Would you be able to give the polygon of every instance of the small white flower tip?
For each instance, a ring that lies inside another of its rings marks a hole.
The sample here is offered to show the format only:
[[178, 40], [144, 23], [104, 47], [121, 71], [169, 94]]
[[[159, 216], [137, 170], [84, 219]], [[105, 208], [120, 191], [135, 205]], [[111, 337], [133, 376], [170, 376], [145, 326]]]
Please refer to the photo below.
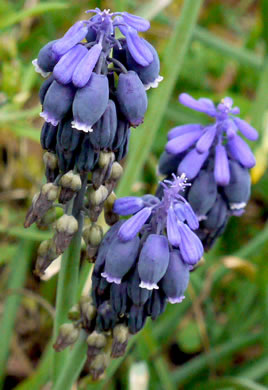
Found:
[[80, 131], [82, 131], [86, 133], [90, 132], [94, 132], [93, 131], [92, 127], [87, 125], [80, 122], [74, 121], [72, 121], [71, 124], [72, 128], [74, 128]]
[[175, 298], [170, 297], [168, 298], [168, 302], [170, 302], [172, 304], [180, 303], [184, 300], [185, 296], [181, 296], [179, 297], [173, 297]]
[[39, 67], [37, 58], [33, 60], [32, 63], [34, 67], [36, 72], [40, 74], [41, 74], [41, 76], [45, 78], [49, 76], [51, 72], [46, 72], [44, 71]]
[[119, 284], [117, 285], [121, 284], [121, 278], [112, 277], [112, 276], [107, 274], [106, 272], [102, 272], [101, 275], [101, 276], [107, 280], [107, 282], [112, 283]]
[[159, 75], [154, 81], [145, 85], [144, 84], [145, 90], [149, 90], [151, 88], [157, 88], [159, 84], [163, 79], [163, 77]]
[[155, 289], [159, 289], [159, 286], [158, 285], [154, 283], [150, 283], [142, 281], [141, 282], [139, 285], [140, 288], [144, 288], [151, 291], [151, 290]]
[[51, 123], [53, 126], [57, 126], [59, 122], [59, 121], [51, 117], [47, 112], [44, 111], [39, 114], [41, 118], [42, 117], [47, 123]]
[[242, 203], [231, 203], [230, 205], [230, 209], [233, 210], [240, 210], [246, 207], [246, 203], [244, 202], [240, 202]]

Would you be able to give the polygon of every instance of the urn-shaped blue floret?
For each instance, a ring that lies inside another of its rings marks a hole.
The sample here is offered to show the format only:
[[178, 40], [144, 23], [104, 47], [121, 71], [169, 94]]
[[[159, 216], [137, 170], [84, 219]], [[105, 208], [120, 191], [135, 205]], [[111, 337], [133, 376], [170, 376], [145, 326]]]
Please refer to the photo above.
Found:
[[43, 105], [43, 112], [39, 115], [44, 118], [46, 122], [50, 123], [55, 126], [61, 121], [71, 108], [74, 96], [75, 91], [71, 85], [65, 85], [59, 84], [55, 79], [48, 89], [47, 93], [46, 93]]
[[105, 111], [101, 118], [93, 125], [93, 131], [89, 133], [89, 137], [92, 144], [95, 150], [107, 149], [111, 148], [113, 143], [117, 127], [117, 116], [115, 103], [110, 99], [107, 106]]
[[188, 264], [184, 262], [180, 254], [179, 250], [173, 250], [170, 254], [170, 258], [168, 267], [166, 272], [164, 276], [161, 281], [161, 286], [169, 302], [173, 304], [176, 303], [180, 303], [184, 298], [184, 292], [187, 287], [189, 282], [190, 268]]
[[167, 269], [169, 261], [169, 247], [167, 238], [165, 236], [154, 234], [149, 235], [142, 248], [139, 258], [138, 265], [138, 269], [139, 275], [141, 280], [140, 287], [150, 290], [159, 288], [157, 284], [164, 275]]
[[248, 169], [241, 166], [238, 162], [232, 160], [229, 162], [230, 166], [230, 182], [228, 186], [224, 188], [224, 193], [227, 199], [229, 208], [231, 209], [234, 214], [243, 212], [246, 205], [248, 201], [250, 196], [250, 192], [251, 182], [249, 171]]
[[100, 277], [104, 267], [106, 255], [111, 243], [116, 235], [118, 234], [119, 229], [122, 225], [125, 222], [121, 220], [116, 223], [107, 231], [102, 240], [100, 246], [98, 250], [98, 253], [96, 261], [94, 265], [94, 273], [96, 274]]
[[139, 276], [138, 267], [136, 266], [134, 272], [133, 270], [127, 284], [128, 286], [127, 291], [128, 295], [131, 300], [135, 305], [140, 306], [144, 305], [146, 301], [147, 301], [151, 294], [151, 292], [145, 288], [141, 288], [140, 285], [141, 281]]
[[92, 127], [101, 117], [103, 115], [108, 103], [109, 93], [109, 89], [108, 80], [106, 76], [99, 74], [93, 72], [89, 82], [86, 86], [82, 88], [77, 90], [74, 100], [73, 105], [73, 114], [74, 118], [72, 126], [77, 129], [86, 132], [92, 131]]
[[163, 79], [163, 77], [159, 75], [160, 67], [160, 63], [159, 58], [157, 52], [151, 44], [142, 38], [142, 40], [151, 52], [153, 56], [153, 61], [147, 66], [143, 66], [137, 63], [133, 58], [128, 49], [126, 44], [126, 55], [127, 65], [128, 69], [136, 72], [144, 85], [145, 89], [147, 90], [152, 87], [152, 88], [156, 88]]
[[116, 94], [120, 109], [126, 118], [133, 127], [140, 125], [143, 121], [144, 116], [147, 109], [148, 102], [147, 97], [144, 86], [141, 81], [136, 72], [132, 71], [127, 72], [129, 73], [121, 73], [119, 77], [117, 89]]
[[179, 232], [181, 240], [179, 246], [181, 254], [183, 259], [187, 264], [194, 265], [200, 260], [203, 254], [203, 246], [198, 236], [185, 224], [181, 222], [178, 223]]
[[138, 236], [134, 237], [133, 239], [126, 242], [123, 242], [116, 236], [111, 243], [106, 255], [104, 272], [101, 274], [108, 282], [113, 283], [120, 284], [123, 277], [131, 268], [135, 263], [139, 248], [140, 240]]
[[60, 58], [60, 56], [52, 51], [52, 47], [55, 42], [57, 42], [58, 41], [54, 40], [45, 45], [40, 51], [38, 55], [37, 59], [33, 60], [32, 62], [35, 68], [36, 72], [41, 74], [44, 77], [48, 77], [49, 73], [53, 71], [54, 66], [56, 65]]
[[137, 213], [139, 211], [145, 206], [144, 202], [140, 197], [130, 196], [128, 197], [127, 197], [116, 199], [113, 207], [113, 211], [118, 214], [123, 216]]
[[191, 186], [187, 197], [188, 201], [196, 214], [201, 221], [203, 218], [211, 208], [216, 200], [217, 192], [217, 186], [213, 178], [213, 173], [205, 171], [206, 170], [201, 170], [199, 174]]

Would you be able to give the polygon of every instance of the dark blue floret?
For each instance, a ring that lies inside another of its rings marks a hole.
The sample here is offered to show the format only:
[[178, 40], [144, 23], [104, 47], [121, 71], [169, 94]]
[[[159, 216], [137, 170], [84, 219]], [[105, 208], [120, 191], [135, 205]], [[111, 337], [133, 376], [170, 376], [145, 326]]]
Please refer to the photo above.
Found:
[[136, 72], [130, 71], [126, 74], [122, 73], [120, 74], [116, 94], [118, 103], [122, 112], [131, 125], [131, 126], [135, 127], [141, 124], [143, 120], [148, 105], [147, 96], [143, 85]]
[[70, 85], [65, 85], [59, 84], [55, 79], [48, 89], [44, 99], [43, 107], [43, 111], [40, 115], [46, 120], [46, 122], [50, 123], [55, 126], [62, 120], [69, 111], [72, 105], [74, 97], [75, 92], [74, 88]]

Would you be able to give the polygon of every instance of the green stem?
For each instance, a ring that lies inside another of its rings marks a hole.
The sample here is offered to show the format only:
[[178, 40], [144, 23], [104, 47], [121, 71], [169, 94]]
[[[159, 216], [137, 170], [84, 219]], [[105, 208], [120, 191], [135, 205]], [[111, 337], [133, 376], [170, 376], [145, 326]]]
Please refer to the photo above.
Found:
[[[14, 329], [17, 311], [21, 300], [21, 295], [15, 294], [7, 297], [4, 305], [2, 318], [0, 328], [1, 339], [0, 358], [0, 388], [3, 387], [5, 368], [7, 362], [12, 334]], [[7, 288], [11, 290], [22, 288], [24, 285], [29, 265], [32, 258], [32, 254], [35, 246], [35, 242], [25, 240], [20, 243], [17, 254], [13, 259], [10, 266], [11, 267], [9, 280]]]
[[145, 124], [134, 132], [138, 132], [132, 139], [126, 168], [123, 177], [118, 186], [117, 193], [120, 197], [128, 194], [133, 184], [138, 178], [148, 157], [154, 140], [159, 129], [177, 79], [186, 53], [191, 41], [192, 34], [197, 21], [198, 15], [203, 2], [202, 0], [185, 0], [183, 6], [181, 14], [170, 39], [163, 59], [161, 73], [164, 77], [164, 82], [160, 83], [159, 87], [152, 92], [145, 120]]
[[[62, 256], [61, 267], [58, 280], [56, 302], [56, 313], [53, 334], [53, 340], [55, 341], [58, 335], [59, 328], [63, 323], [67, 321], [67, 315], [70, 308], [76, 303], [79, 272], [80, 260], [80, 254], [83, 222], [83, 218], [81, 215], [78, 220], [79, 224], [79, 227], [77, 232], [73, 238], [69, 247]], [[53, 365], [53, 377], [55, 381], [59, 374], [60, 370], [69, 351], [65, 351], [53, 353], [54, 360]]]
[[86, 340], [87, 334], [83, 331], [82, 331], [79, 339], [74, 346], [70, 354], [69, 350], [68, 353], [69, 357], [64, 366], [52, 390], [70, 390], [78, 377], [85, 363], [87, 355], [87, 347]]
[[[79, 278], [80, 257], [83, 223], [84, 216], [81, 211], [82, 209], [87, 183], [87, 175], [82, 176], [82, 187], [74, 200], [72, 210], [72, 214], [78, 221], [78, 231], [74, 236], [69, 247], [63, 255], [62, 258], [61, 267], [58, 280], [56, 302], [56, 313], [53, 332], [53, 340], [56, 340], [60, 326], [66, 321], [69, 309], [76, 303]], [[59, 375], [68, 354], [68, 349], [61, 352], [53, 352], [53, 383], [55, 383]]]

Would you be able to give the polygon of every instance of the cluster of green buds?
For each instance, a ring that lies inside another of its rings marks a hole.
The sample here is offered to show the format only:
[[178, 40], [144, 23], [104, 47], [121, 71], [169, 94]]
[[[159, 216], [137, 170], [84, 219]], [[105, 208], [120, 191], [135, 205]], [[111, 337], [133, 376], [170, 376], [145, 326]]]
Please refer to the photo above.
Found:
[[124, 355], [128, 343], [129, 333], [127, 326], [119, 323], [111, 331], [110, 324], [112, 319], [109, 313], [109, 307], [106, 308], [101, 315], [97, 311], [90, 297], [83, 296], [78, 303], [71, 308], [68, 316], [71, 322], [61, 325], [57, 339], [54, 345], [55, 351], [61, 351], [75, 343], [79, 337], [81, 331], [86, 333], [87, 353], [87, 369], [93, 380], [97, 380], [105, 371], [109, 363], [111, 358], [118, 358]]
[[[64, 173], [59, 170], [57, 156], [50, 152], [45, 152], [44, 157], [45, 168], [47, 183], [42, 186], [40, 192], [35, 195], [33, 199], [32, 204], [26, 216], [24, 226], [27, 228], [35, 222], [40, 229], [46, 229], [52, 226], [54, 234], [51, 238], [41, 243], [38, 249], [38, 253], [35, 272], [38, 276], [42, 276], [53, 261], [65, 251], [69, 246], [72, 239], [78, 230], [83, 231], [83, 237], [86, 247], [86, 257], [88, 261], [94, 262], [98, 249], [103, 237], [103, 231], [101, 226], [97, 222], [99, 217], [103, 210], [105, 219], [108, 225], [112, 225], [118, 221], [119, 217], [113, 211], [113, 205], [116, 197], [113, 191], [123, 172], [123, 168], [115, 159], [114, 153], [109, 151], [101, 151], [98, 162], [92, 172], [87, 172], [79, 173], [73, 170]], [[84, 226], [84, 220], [86, 216], [89, 219], [90, 223]], [[59, 213], [55, 210], [59, 207]]]

